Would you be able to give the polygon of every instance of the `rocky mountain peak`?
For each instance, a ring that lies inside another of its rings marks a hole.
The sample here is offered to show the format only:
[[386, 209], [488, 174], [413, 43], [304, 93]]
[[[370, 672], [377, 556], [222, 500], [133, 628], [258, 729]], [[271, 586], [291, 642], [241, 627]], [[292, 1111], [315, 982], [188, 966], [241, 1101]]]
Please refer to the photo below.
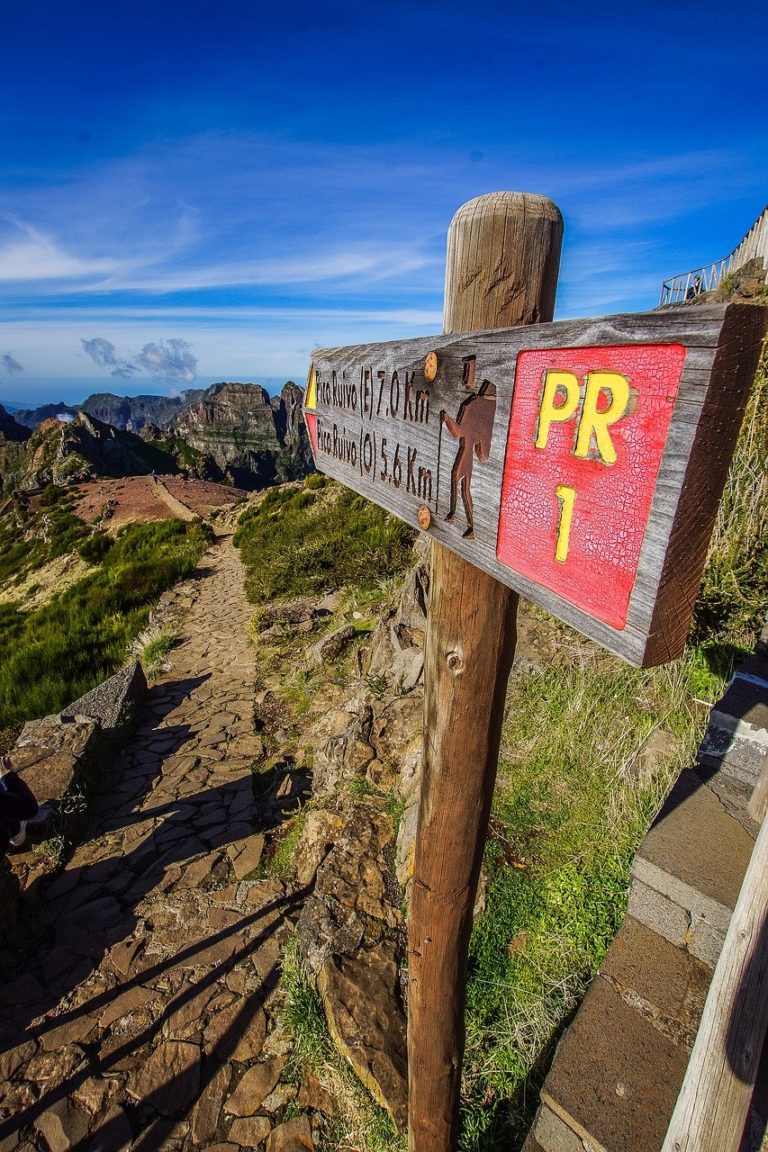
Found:
[[312, 469], [311, 453], [301, 417], [302, 390], [289, 380], [278, 397], [271, 398], [261, 385], [236, 382], [223, 382], [212, 385], [195, 404], [189, 406], [173, 421], [173, 432], [210, 462], [209, 471], [212, 478], [228, 480], [241, 487], [258, 488], [283, 480], [300, 478]]

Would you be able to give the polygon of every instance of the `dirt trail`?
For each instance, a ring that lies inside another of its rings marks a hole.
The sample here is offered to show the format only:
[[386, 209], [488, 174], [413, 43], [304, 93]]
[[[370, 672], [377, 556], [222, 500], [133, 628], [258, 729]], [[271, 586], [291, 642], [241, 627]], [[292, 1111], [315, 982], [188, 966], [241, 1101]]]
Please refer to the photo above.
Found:
[[262, 749], [253, 727], [254, 660], [245, 629], [251, 610], [244, 595], [242, 567], [229, 535], [220, 535], [206, 555], [197, 576], [178, 589], [183, 639], [171, 654], [172, 672], [151, 688], [139, 726], [129, 745], [107, 771], [90, 838], [76, 850], [64, 873], [47, 889], [42, 906], [42, 947], [23, 973], [0, 990], [0, 1152], [41, 1150], [198, 1149], [226, 1141], [228, 1146], [252, 1147], [256, 1127], [266, 1135], [271, 1121], [252, 1115], [236, 1096], [224, 1106], [245, 1069], [257, 1063], [276, 1084], [287, 1047], [278, 1030], [269, 1031], [268, 1007], [276, 985], [279, 947], [295, 909], [279, 880], [245, 880], [258, 865], [263, 843], [251, 765]]
[[151, 478], [153, 493], [170, 511], [172, 515], [186, 521], [191, 521], [199, 518], [197, 514], [184, 503], [173, 495], [163, 481], [153, 474]]

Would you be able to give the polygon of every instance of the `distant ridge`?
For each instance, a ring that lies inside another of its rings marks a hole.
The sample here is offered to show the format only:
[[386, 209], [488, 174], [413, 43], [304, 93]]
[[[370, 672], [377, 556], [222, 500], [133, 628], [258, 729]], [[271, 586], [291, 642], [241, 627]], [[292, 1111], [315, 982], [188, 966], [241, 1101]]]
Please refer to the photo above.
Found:
[[165, 427], [190, 404], [196, 403], [203, 394], [204, 389], [189, 389], [177, 397], [151, 395], [121, 396], [107, 392], [93, 393], [80, 405], [70, 405], [63, 402], [47, 404], [34, 408], [19, 408], [14, 411], [16, 421], [33, 430], [41, 422], [63, 415], [74, 416], [80, 411], [119, 430], [138, 432], [147, 424], [153, 424], [161, 428]]

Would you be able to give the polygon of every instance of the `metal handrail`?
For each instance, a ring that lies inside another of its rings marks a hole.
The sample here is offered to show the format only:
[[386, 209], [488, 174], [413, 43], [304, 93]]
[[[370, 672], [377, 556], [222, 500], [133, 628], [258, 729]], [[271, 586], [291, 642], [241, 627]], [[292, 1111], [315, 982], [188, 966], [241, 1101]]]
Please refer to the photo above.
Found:
[[662, 283], [659, 307], [694, 299], [701, 294], [716, 289], [724, 277], [754, 258], [762, 258], [764, 265], [768, 271], [768, 205], [734, 250], [724, 258], [668, 279]]
[[678, 303], [682, 301], [694, 299], [702, 293], [714, 290], [731, 269], [733, 254], [731, 256], [678, 275], [664, 281], [661, 289], [660, 306]]

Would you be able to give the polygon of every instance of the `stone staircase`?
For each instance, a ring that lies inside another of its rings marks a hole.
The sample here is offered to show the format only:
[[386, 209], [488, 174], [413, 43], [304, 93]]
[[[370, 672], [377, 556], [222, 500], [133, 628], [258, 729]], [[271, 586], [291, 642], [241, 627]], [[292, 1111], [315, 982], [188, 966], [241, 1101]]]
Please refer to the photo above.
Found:
[[[714, 969], [753, 848], [758, 828], [746, 812], [752, 790], [768, 760], [768, 626], [752, 658], [735, 674], [725, 694], [713, 710], [695, 765], [682, 772], [635, 858], [627, 916], [570, 1028], [564, 1033], [541, 1093], [541, 1104], [522, 1152], [659, 1152], [680, 1089]], [[753, 1104], [754, 1141], [741, 1145], [744, 1151], [757, 1147], [768, 1116], [757, 1115]]]

